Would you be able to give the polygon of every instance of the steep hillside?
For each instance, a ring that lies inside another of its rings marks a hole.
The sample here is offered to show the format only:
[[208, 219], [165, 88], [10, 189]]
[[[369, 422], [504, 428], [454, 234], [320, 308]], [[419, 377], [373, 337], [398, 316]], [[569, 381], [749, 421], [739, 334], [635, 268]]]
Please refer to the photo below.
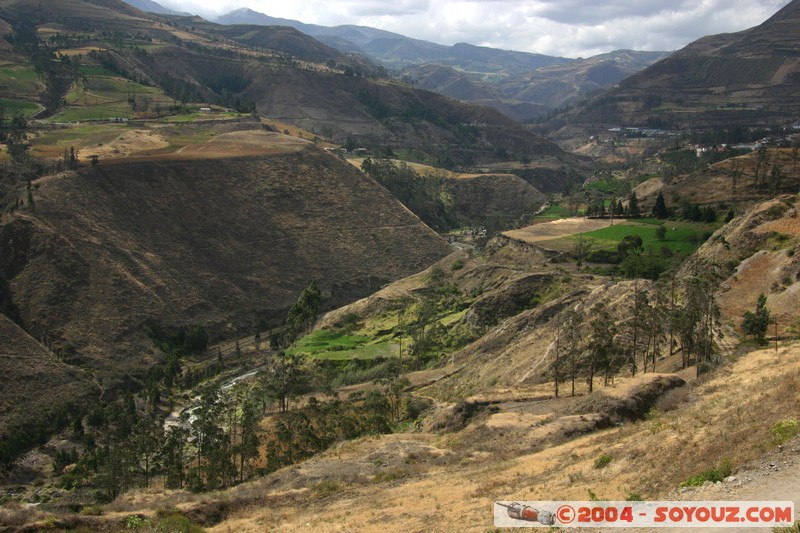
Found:
[[152, 16], [120, 0], [99, 0], [95, 2], [83, 0], [44, 0], [40, 2], [34, 2], [27, 0], [3, 0], [0, 4], [0, 16], [13, 22], [22, 21], [38, 25], [53, 22], [58, 22], [68, 28], [84, 31], [105, 28], [117, 30], [138, 29], [153, 27], [153, 22], [149, 20]]
[[[172, 331], [181, 326], [203, 326], [215, 340], [277, 324], [303, 288], [312, 280], [321, 286], [326, 307], [339, 305], [365, 295], [388, 282], [418, 271], [449, 252], [447, 244], [370, 179], [337, 158], [312, 148], [281, 155], [233, 159], [200, 159], [104, 162], [100, 166], [43, 178], [35, 183], [35, 212], [29, 206], [3, 218], [0, 230], [0, 272], [6, 281], [1, 300], [27, 332], [59, 354], [69, 354], [70, 363], [92, 371], [103, 388], [115, 386], [124, 375], [141, 376], [156, 356], [146, 330]], [[19, 399], [22, 391], [11, 384], [3, 394]], [[27, 385], [41, 392], [49, 387], [47, 380]]]
[[442, 166], [469, 165], [529, 157], [535, 160], [557, 160], [563, 168], [582, 165], [579, 159], [564, 152], [554, 144], [529, 132], [509, 118], [490, 108], [471, 105], [392, 81], [374, 81], [364, 78], [294, 69], [282, 69], [269, 66], [256, 66], [251, 72], [253, 80], [244, 93], [255, 102], [260, 113], [316, 132], [329, 131], [335, 140], [342, 140], [349, 135], [358, 144], [378, 151], [382, 148], [405, 148], [426, 154]]
[[455, 210], [462, 224], [470, 226], [479, 226], [488, 218], [519, 218], [532, 215], [546, 200], [545, 195], [516, 175], [498, 175], [487, 174], [471, 177], [447, 180], [447, 187], [451, 194], [453, 199]]
[[648, 209], [654, 204], [658, 193], [662, 193], [669, 207], [678, 208], [678, 199], [684, 198], [698, 204], [725, 206], [729, 205], [746, 207], [753, 203], [774, 197], [775, 195], [796, 192], [800, 186], [800, 174], [797, 151], [789, 148], [765, 148], [743, 155], [729, 158], [709, 166], [703, 170], [673, 177], [668, 179], [654, 178], [643, 183], [635, 188], [637, 196]]
[[614, 126], [644, 126], [677, 129], [696, 127], [722, 127], [734, 124], [750, 126], [784, 124], [798, 115], [797, 95], [800, 90], [800, 64], [796, 52], [800, 39], [800, 2], [794, 0], [761, 25], [738, 33], [717, 35], [700, 39], [649, 68], [621, 82], [618, 87], [564, 117], [568, 121], [594, 130]]
[[739, 328], [745, 311], [754, 311], [759, 295], [764, 293], [772, 317], [778, 321], [777, 328], [770, 326], [769, 335], [777, 331], [780, 336], [796, 334], [800, 329], [800, 305], [800, 257], [796, 252], [800, 251], [800, 219], [798, 215], [798, 195], [791, 195], [760, 203], [733, 220], [719, 231], [711, 240], [697, 252], [700, 257], [728, 266], [732, 271], [721, 285], [719, 300], [721, 308], [733, 327]]
[[[139, 513], [149, 514], [166, 501], [178, 503], [186, 515], [216, 531], [262, 531], [266, 522], [283, 531], [339, 531], [343, 526], [361, 531], [412, 530], [440, 532], [493, 529], [494, 501], [585, 500], [667, 499], [676, 500], [730, 499], [741, 494], [745, 500], [788, 499], [798, 503], [796, 476], [800, 442], [795, 438], [776, 445], [773, 430], [800, 408], [795, 391], [800, 382], [800, 348], [796, 343], [782, 347], [777, 354], [768, 349], [748, 354], [705, 381], [680, 386], [685, 381], [676, 375], [651, 374], [621, 379], [588, 397], [552, 399], [549, 388], [529, 388], [516, 397], [508, 389], [475, 401], [466, 415], [466, 427], [443, 428], [380, 436], [340, 444], [321, 455], [216, 496], [141, 492], [121, 497], [109, 507], [108, 517], [75, 518], [77, 522], [98, 528], [119, 517]], [[715, 485], [677, 489], [679, 484], [726, 465], [733, 467], [733, 474]], [[633, 414], [638, 407], [648, 415], [642, 419]]]
[[[770, 279], [798, 271], [792, 250], [797, 249], [796, 197], [786, 197], [760, 204], [716, 233], [678, 275], [689, 276], [700, 260], [722, 272], [732, 259], [746, 259], [719, 293], [725, 337], [717, 340], [723, 353], [719, 366], [696, 380], [694, 368], [680, 370], [680, 355], [668, 356], [665, 344], [656, 366], [632, 378], [627, 370], [604, 381], [596, 376], [593, 393], [581, 378], [573, 396], [566, 382], [556, 398], [547, 368], [560, 348], [565, 353], [569, 333], [558, 326], [570, 310], [585, 310], [590, 321], [598, 303], [624, 328], [637, 293], [654, 295], [654, 285], [640, 280], [616, 282], [550, 265], [533, 251], [500, 240], [481, 262], [456, 253], [424, 272], [390, 284], [377, 293], [327, 315], [317, 326], [334, 329], [346, 316], [358, 315], [360, 323], [377, 319], [383, 328], [396, 322], [386, 314], [409, 309], [438, 283], [442, 294], [470, 294], [469, 306], [459, 314], [463, 322], [490, 326], [481, 338], [441, 361], [438, 369], [409, 373], [409, 389], [417, 401], [435, 400], [410, 430], [334, 443], [329, 450], [222, 493], [200, 496], [181, 491], [146, 490], [120, 496], [97, 516], [66, 517], [62, 521], [100, 529], [133, 514], [159, 518], [153, 510], [168, 503], [179, 507], [186, 517], [215, 531], [260, 531], [266, 522], [286, 531], [335, 531], [345, 527], [366, 531], [395, 530], [447, 531], [492, 526], [494, 500], [601, 500], [650, 499], [691, 500], [734, 495], [756, 500], [779, 496], [797, 501], [798, 397], [794, 392], [800, 384], [800, 345], [784, 339], [777, 350], [733, 349], [728, 327], [742, 310], [731, 303], [748, 300], [747, 292], [763, 284], [763, 266], [748, 274], [747, 263], [762, 256], [776, 240], [774, 231], [791, 235], [788, 246], [769, 259], [784, 270], [767, 273]], [[781, 322], [796, 315], [796, 289], [800, 281], [795, 279], [768, 303]], [[454, 511], [446, 515], [430, 510], [446, 507]], [[531, 295], [542, 296], [538, 304], [530, 303]], [[369, 385], [347, 393], [363, 394]], [[29, 520], [45, 520], [42, 511]], [[376, 524], [375, 509], [380, 509], [380, 524]]]
[[[3, 376], [2, 393], [0, 397], [0, 435], [7, 437], [9, 429], [25, 426], [30, 433], [35, 433], [37, 440], [47, 435], [54, 429], [65, 426], [70, 420], [70, 412], [73, 405], [82, 403], [98, 392], [96, 384], [92, 382], [90, 373], [78, 367], [70, 365], [75, 361], [65, 361], [57, 356], [4, 315], [0, 313], [0, 370]], [[5, 437], [0, 445], [0, 454], [5, 460]]]

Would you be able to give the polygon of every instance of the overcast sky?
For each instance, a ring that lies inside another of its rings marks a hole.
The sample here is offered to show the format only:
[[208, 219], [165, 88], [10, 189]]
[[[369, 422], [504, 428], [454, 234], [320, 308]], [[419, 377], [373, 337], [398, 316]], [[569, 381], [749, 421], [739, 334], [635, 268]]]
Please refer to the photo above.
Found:
[[789, 0], [473, 0], [218, 0], [212, 2], [197, 0], [156, 0], [166, 7], [210, 18], [244, 6], [267, 15], [328, 26], [354, 24], [380, 28], [412, 37], [449, 45], [458, 42], [565, 57], [586, 57], [618, 49], [672, 51], [681, 48], [702, 36], [737, 31], [758, 25], [787, 4]]

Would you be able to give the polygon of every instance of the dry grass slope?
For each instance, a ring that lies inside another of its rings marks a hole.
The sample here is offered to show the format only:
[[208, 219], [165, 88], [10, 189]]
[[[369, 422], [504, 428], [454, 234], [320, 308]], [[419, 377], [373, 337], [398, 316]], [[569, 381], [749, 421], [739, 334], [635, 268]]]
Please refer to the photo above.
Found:
[[[76, 362], [95, 371], [102, 387], [110, 387], [125, 373], [140, 374], [155, 355], [142, 327], [147, 323], [169, 328], [192, 324], [205, 326], [215, 340], [277, 323], [302, 289], [312, 280], [318, 281], [328, 306], [338, 306], [366, 295], [386, 283], [419, 271], [451, 251], [448, 245], [373, 181], [335, 157], [314, 149], [281, 155], [234, 159], [127, 162], [44, 178], [35, 194], [36, 211], [19, 210], [3, 219], [0, 255], [11, 298], [27, 331], [59, 350], [71, 345], [76, 350]], [[17, 389], [9, 387], [8, 396], [20, 400]], [[48, 381], [36, 382], [39, 391], [47, 391]]]

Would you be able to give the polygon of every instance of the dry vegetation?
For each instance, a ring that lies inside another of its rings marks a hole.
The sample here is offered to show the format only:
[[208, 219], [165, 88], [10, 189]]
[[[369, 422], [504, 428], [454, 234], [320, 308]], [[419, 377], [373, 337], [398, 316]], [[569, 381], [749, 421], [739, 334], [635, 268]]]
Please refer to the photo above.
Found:
[[[212, 531], [453, 531], [483, 531], [492, 526], [492, 501], [504, 499], [588, 499], [590, 492], [603, 499], [624, 499], [635, 494], [644, 498], [675, 497], [678, 484], [727, 460], [738, 470], [776, 447], [772, 428], [791, 413], [800, 413], [800, 399], [794, 393], [800, 385], [800, 344], [791, 344], [777, 351], [764, 350], [747, 354], [702, 382], [695, 382], [672, 390], [649, 408], [643, 421], [620, 417], [614, 425], [599, 425], [595, 422], [625, 402], [641, 401], [643, 390], [669, 376], [650, 375], [618, 380], [614, 387], [599, 390], [594, 396], [553, 400], [511, 401], [499, 398], [476, 413], [463, 430], [420, 431], [359, 439], [339, 444], [322, 455], [225, 493], [193, 496], [185, 493], [154, 491], [130, 494], [119, 498], [103, 512], [109, 520], [155, 508], [178, 508], [183, 514], [205, 524]], [[547, 388], [527, 392], [546, 396]]]
[[[339, 443], [318, 456], [220, 494], [194, 495], [178, 492], [147, 491], [122, 496], [104, 510], [106, 520], [119, 520], [126, 514], [152, 512], [153, 507], [175, 508], [213, 531], [453, 531], [484, 531], [492, 526], [492, 501], [511, 500], [664, 498], [675, 499], [740, 494], [757, 500], [762, 494], [790, 495], [798, 465], [790, 454], [770, 482], [750, 472], [792, 435], [776, 429], [790, 427], [800, 412], [800, 342], [729, 357], [717, 370], [697, 381], [693, 367], [681, 372], [679, 357], [659, 360], [660, 373], [617, 378], [609, 387], [598, 386], [591, 396], [581, 381], [575, 397], [552, 398], [552, 385], [540, 375], [556, 334], [549, 322], [555, 312], [578, 301], [604, 302], [609, 309], [624, 309], [632, 289], [628, 282], [607, 285], [573, 277], [565, 285], [571, 288], [544, 304], [510, 318], [485, 337], [462, 350], [436, 373], [424, 372], [414, 376], [415, 394], [436, 399], [433, 408], [409, 431]], [[792, 228], [791, 204], [780, 200], [762, 205], [721, 232], [731, 254], [748, 255], [764, 243], [758, 233]], [[464, 257], [456, 253], [438, 264], [459, 287], [477, 283], [507, 295], [532, 274], [521, 275], [520, 265], [468, 262], [457, 272], [449, 268]], [[424, 288], [431, 270], [390, 285], [371, 297], [329, 315], [322, 324], [334, 324], [344, 313], [379, 314], [391, 301]], [[714, 469], [725, 472], [729, 464], [735, 476], [717, 488], [679, 489], [679, 485]], [[699, 255], [714, 254], [719, 237], [704, 246]], [[727, 290], [742, 296], [745, 286]], [[731, 319], [729, 303], [724, 305], [725, 319]], [[796, 454], [800, 449], [796, 446], [783, 453]], [[577, 282], [586, 288], [576, 294]]]

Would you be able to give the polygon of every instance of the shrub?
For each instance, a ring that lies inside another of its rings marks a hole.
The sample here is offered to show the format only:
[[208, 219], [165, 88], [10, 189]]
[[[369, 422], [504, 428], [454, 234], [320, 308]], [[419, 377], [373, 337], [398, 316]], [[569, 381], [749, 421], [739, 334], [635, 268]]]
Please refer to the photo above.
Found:
[[688, 400], [691, 393], [690, 387], [686, 386], [675, 388], [667, 392], [658, 399], [655, 406], [656, 409], [661, 412], [668, 412], [677, 409], [680, 405]]
[[316, 495], [321, 497], [337, 493], [341, 490], [341, 485], [337, 481], [333, 480], [323, 480], [314, 486], [313, 490]]
[[125, 528], [127, 529], [138, 530], [150, 526], [150, 520], [142, 515], [129, 515], [125, 520]]
[[595, 469], [601, 469], [606, 467], [614, 459], [610, 455], [606, 454], [602, 454], [602, 455], [598, 457], [595, 461], [594, 466]]
[[733, 473], [733, 467], [729, 460], [723, 460], [718, 466], [702, 472], [697, 475], [689, 477], [686, 481], [680, 484], [680, 487], [688, 487], [701, 486], [707, 481], [714, 483], [721, 482]]
[[432, 405], [432, 401], [430, 399], [422, 397], [411, 397], [406, 400], [405, 404], [406, 418], [410, 420], [416, 420], [420, 415], [424, 411]]
[[200, 533], [205, 530], [199, 526], [192, 523], [188, 518], [177, 512], [174, 513], [159, 520], [154, 530], [157, 532], [172, 533]]
[[465, 263], [462, 259], [458, 259], [452, 264], [451, 269], [452, 271], [456, 271], [461, 269], [465, 267]]
[[788, 418], [790, 419], [785, 419], [778, 422], [772, 427], [771, 432], [772, 440], [774, 444], [779, 445], [784, 443], [790, 440], [797, 435], [800, 434], [800, 422], [794, 418]]
[[586, 259], [587, 262], [595, 263], [599, 263], [618, 264], [621, 260], [620, 254], [616, 251], [612, 251], [599, 249], [598, 250], [594, 250], [589, 253]]
[[385, 359], [381, 358], [377, 358], [372, 360], [355, 360], [351, 361], [342, 369], [337, 374], [333, 379], [331, 385], [333, 388], [390, 378], [398, 375], [401, 370], [400, 361], [395, 358]]
[[334, 325], [338, 329], [347, 334], [350, 334], [359, 328], [359, 322], [360, 318], [358, 314], [353, 312], [348, 312], [341, 317]]

